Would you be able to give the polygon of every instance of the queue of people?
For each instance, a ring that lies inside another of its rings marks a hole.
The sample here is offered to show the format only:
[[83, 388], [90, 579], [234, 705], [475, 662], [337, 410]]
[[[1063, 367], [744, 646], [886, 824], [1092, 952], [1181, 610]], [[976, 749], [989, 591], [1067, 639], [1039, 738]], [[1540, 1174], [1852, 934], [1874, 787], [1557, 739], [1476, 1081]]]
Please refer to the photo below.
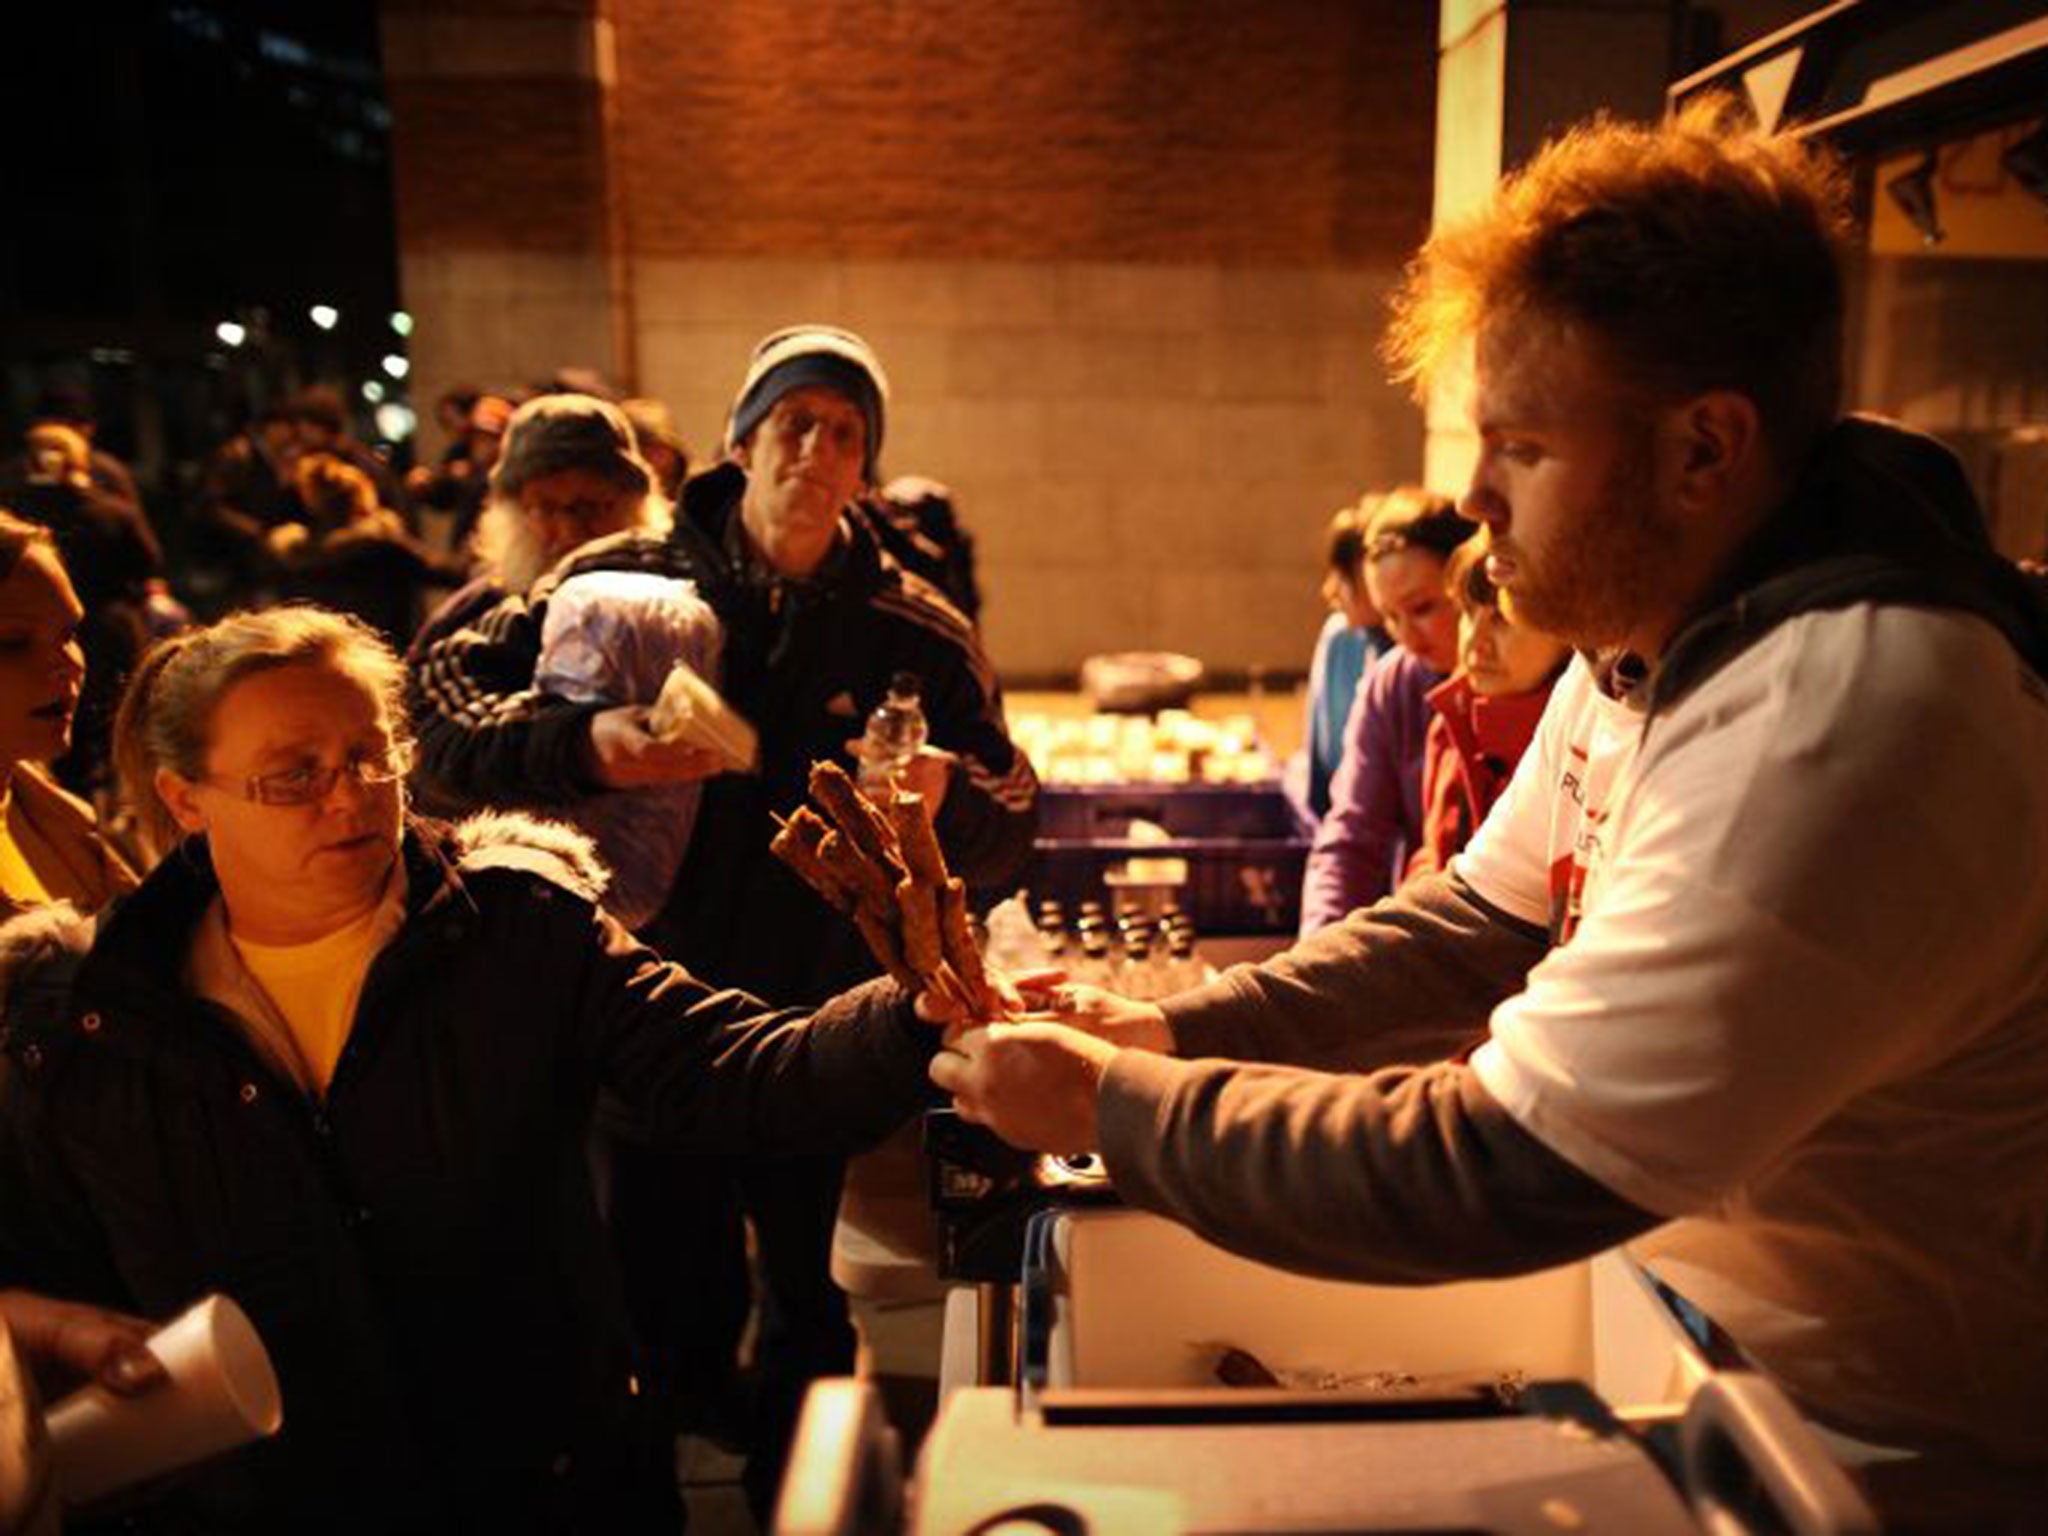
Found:
[[[62, 755], [82, 690], [84, 611], [47, 530], [0, 521], [0, 662], [19, 672], [0, 877], [16, 921], [0, 945], [9, 1059], [0, 1142], [0, 1270], [35, 1348], [52, 1307], [115, 1320], [117, 1341], [210, 1289], [236, 1296], [270, 1347], [288, 1408], [282, 1435], [180, 1485], [161, 1517], [207, 1529], [678, 1529], [673, 1430], [709, 1398], [722, 1401], [764, 1514], [805, 1387], [852, 1364], [852, 1332], [826, 1262], [841, 1161], [921, 1106], [934, 1032], [766, 855], [772, 817], [800, 804], [813, 758], [840, 757], [894, 674], [915, 672], [930, 706], [931, 745], [905, 774], [929, 796], [956, 867], [993, 891], [1017, 874], [1032, 842], [1034, 788], [971, 623], [883, 551], [858, 503], [876, 479], [888, 386], [864, 341], [812, 327], [768, 339], [742, 379], [727, 465], [689, 486], [680, 524], [622, 409], [586, 393], [538, 396], [506, 419], [477, 525], [487, 564], [417, 635], [410, 670], [384, 624], [302, 601], [320, 543], [410, 549], [367, 475], [323, 449], [263, 456], [290, 489], [252, 544], [284, 599], [157, 642], [128, 678], [113, 750], [147, 876], [139, 884], [85, 805], [49, 784], [35, 764]], [[648, 733], [648, 695], [585, 701], [550, 681], [576, 672], [575, 646], [645, 643], [640, 610], [551, 631], [549, 598], [645, 570], [692, 594], [693, 661], [763, 732], [761, 774], [743, 780]], [[604, 902], [609, 874], [575, 823], [602, 802], [637, 795], [665, 810], [679, 787], [709, 796], [717, 816], [640, 926], [691, 971], [626, 934]], [[699, 1319], [748, 1313], [741, 1208], [756, 1222], [767, 1292], [752, 1397], [735, 1409], [737, 1330], [706, 1343]], [[559, 741], [562, 714], [585, 729], [556, 776], [508, 772], [503, 753]], [[406, 781], [422, 745], [428, 785], [455, 822], [414, 816]]]
[[[1014, 887], [1031, 852], [1038, 794], [971, 616], [945, 594], [943, 487], [878, 499], [890, 386], [863, 338], [822, 324], [774, 332], [746, 359], [716, 463], [678, 480], [658, 417], [578, 391], [456, 400], [451, 456], [413, 487], [475, 520], [470, 580], [420, 627], [307, 583], [357, 546], [446, 578], [319, 400], [258, 423], [216, 460], [208, 516], [247, 577], [246, 607], [134, 647], [106, 746], [129, 829], [53, 784], [97, 660], [82, 648], [103, 555], [56, 518], [0, 518], [0, 1024], [0, 1317], [46, 1362], [149, 1391], [140, 1322], [224, 1290], [256, 1321], [278, 1367], [286, 1426], [124, 1513], [165, 1530], [677, 1530], [673, 1431], [714, 1422], [749, 1450], [749, 1493], [766, 1511], [805, 1385], [852, 1366], [853, 1336], [825, 1263], [843, 1163], [940, 1094], [1021, 1148], [1100, 1152], [1121, 1196], [1253, 1257], [1320, 1274], [1415, 1283], [1532, 1270], [1625, 1242], [1855, 1455], [1942, 1467], [1966, 1516], [2047, 1463], [2048, 895], [2032, 866], [2048, 831], [2048, 601], [1990, 548], [1956, 460], [1928, 438], [1840, 410], [1841, 187], [1819, 151], [1737, 130], [1710, 106], [1656, 128], [1592, 124], [1548, 146], [1472, 217], [1433, 236], [1405, 283], [1390, 355], [1415, 380], [1472, 348], [1479, 462], [1461, 499], [1395, 489], [1332, 524], [1331, 599], [1360, 656], [1294, 948], [1157, 1004], [1040, 978], [988, 1020], [881, 979], [854, 932], [768, 856], [769, 837], [901, 672], [917, 676], [931, 736], [898, 777], [926, 799], [949, 864], [983, 895]], [[655, 732], [631, 651], [683, 654], [760, 733], [757, 772]], [[627, 930], [594, 847], [623, 795], [695, 818]], [[764, 1292], [753, 1382], [734, 1371], [749, 1282], [741, 1218], [753, 1223]], [[92, 485], [91, 456], [63, 443], [66, 483]]]

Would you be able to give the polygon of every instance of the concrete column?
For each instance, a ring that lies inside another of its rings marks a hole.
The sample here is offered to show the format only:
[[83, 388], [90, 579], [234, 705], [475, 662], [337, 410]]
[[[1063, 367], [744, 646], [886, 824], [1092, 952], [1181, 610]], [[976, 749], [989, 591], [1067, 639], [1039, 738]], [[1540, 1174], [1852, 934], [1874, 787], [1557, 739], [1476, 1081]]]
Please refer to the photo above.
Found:
[[476, 0], [383, 0], [380, 17], [386, 81], [393, 112], [394, 177], [402, 300], [416, 323], [410, 342], [413, 398], [420, 404], [428, 453], [440, 446], [425, 416], [440, 391], [454, 381], [506, 386], [539, 380], [566, 366], [591, 369], [630, 385], [633, 366], [631, 302], [618, 184], [612, 165], [613, 26], [595, 0], [563, 0], [514, 12]]
[[[1671, 78], [1678, 21], [1669, 0], [1442, 0], [1439, 21], [1438, 111], [1432, 227], [1453, 222], [1482, 205], [1500, 175], [1527, 160], [1549, 137], [1597, 111], [1649, 121], [1662, 115], [1664, 87]], [[1454, 370], [1438, 381], [1426, 408], [1425, 482], [1433, 488], [1454, 492], [1465, 484], [1477, 448], [1464, 413], [1467, 381]]]

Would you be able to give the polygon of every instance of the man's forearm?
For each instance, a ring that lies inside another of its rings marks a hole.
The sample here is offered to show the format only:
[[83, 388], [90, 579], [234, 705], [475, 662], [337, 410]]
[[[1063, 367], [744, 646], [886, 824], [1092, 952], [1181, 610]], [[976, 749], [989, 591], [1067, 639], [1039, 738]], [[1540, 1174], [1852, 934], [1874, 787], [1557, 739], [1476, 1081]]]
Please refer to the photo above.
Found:
[[1587, 1176], [1520, 1127], [1462, 1063], [1391, 1069], [1365, 1077], [1172, 1059], [1124, 1050], [1107, 1069], [1098, 1100], [1100, 1142], [1112, 1179], [1128, 1203], [1177, 1219], [1217, 1245], [1290, 1270], [1347, 1279], [1405, 1284], [1522, 1272], [1589, 1255], [1647, 1230], [1659, 1220]]
[[1548, 945], [1542, 931], [1500, 913], [1452, 876], [1437, 874], [1316, 934], [1260, 966], [1235, 968], [1211, 985], [1169, 999], [1163, 1007], [1179, 1054], [1360, 1071], [1393, 1064], [1429, 1062], [1455, 1053], [1480, 1036], [1493, 1007], [1517, 991]]

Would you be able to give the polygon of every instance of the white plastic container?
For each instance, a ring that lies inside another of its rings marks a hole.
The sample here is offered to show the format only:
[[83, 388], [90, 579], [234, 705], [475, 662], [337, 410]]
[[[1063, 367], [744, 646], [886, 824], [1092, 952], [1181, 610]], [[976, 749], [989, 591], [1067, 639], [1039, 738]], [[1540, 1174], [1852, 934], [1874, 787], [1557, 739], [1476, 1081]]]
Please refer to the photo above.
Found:
[[1510, 1279], [1411, 1287], [1355, 1284], [1304, 1278], [1229, 1254], [1170, 1221], [1136, 1211], [1083, 1209], [1060, 1214], [1050, 1243], [1053, 1315], [1045, 1362], [1047, 1388], [1216, 1388], [1215, 1365], [1224, 1346], [1242, 1348], [1276, 1373], [1475, 1378], [1576, 1379], [1588, 1383], [1617, 1410], [1679, 1408], [1708, 1370], [1697, 1352], [1620, 1252]]

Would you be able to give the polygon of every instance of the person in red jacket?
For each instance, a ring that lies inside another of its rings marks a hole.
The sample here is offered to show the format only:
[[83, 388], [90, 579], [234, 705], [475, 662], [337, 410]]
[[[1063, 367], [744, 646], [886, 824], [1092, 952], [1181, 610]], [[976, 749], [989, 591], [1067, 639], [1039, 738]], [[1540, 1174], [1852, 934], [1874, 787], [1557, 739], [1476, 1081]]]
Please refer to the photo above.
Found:
[[1423, 836], [1404, 873], [1404, 881], [1442, 870], [1470, 838], [1505, 787], [1534, 734], [1554, 684], [1571, 655], [1564, 643], [1521, 623], [1504, 609], [1502, 596], [1485, 572], [1486, 536], [1481, 533], [1458, 547], [1445, 566], [1445, 586], [1459, 610], [1457, 671], [1427, 694], [1433, 712], [1424, 741]]

